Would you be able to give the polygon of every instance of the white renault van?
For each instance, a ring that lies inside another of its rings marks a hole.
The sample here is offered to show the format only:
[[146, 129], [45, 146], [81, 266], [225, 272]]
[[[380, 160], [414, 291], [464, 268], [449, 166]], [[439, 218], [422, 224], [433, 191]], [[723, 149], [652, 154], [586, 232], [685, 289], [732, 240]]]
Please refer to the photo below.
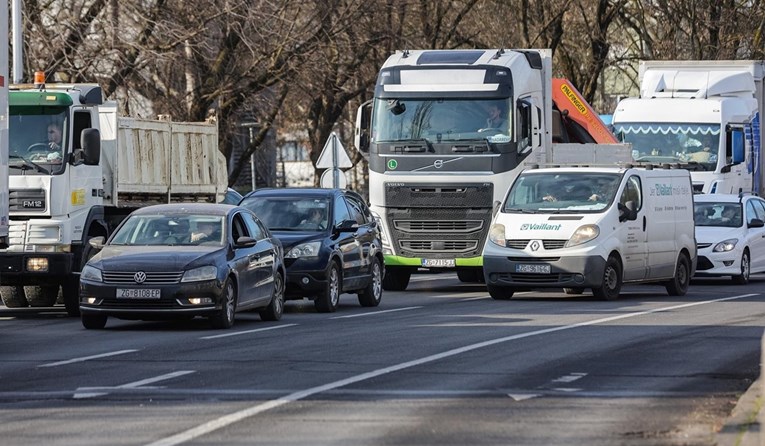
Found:
[[627, 166], [608, 168], [581, 167], [530, 169], [521, 173], [512, 186], [494, 218], [483, 254], [484, 277], [490, 294], [494, 299], [509, 299], [516, 289], [543, 288], [563, 288], [567, 294], [579, 294], [589, 287], [599, 299], [612, 300], [617, 298], [624, 283], [658, 283], [664, 285], [669, 295], [684, 295], [695, 270], [697, 258], [694, 229], [692, 188], [689, 172], [683, 169], [655, 168], [635, 168]]

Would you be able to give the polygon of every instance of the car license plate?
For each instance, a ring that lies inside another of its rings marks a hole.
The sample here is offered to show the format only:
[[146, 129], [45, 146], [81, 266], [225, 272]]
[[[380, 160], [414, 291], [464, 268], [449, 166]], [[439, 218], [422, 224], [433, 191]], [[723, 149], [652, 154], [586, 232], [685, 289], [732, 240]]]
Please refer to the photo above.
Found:
[[515, 270], [519, 273], [551, 274], [551, 266], [546, 264], [517, 264]]
[[147, 299], [159, 299], [161, 296], [161, 289], [116, 289], [116, 298], [122, 298]]
[[451, 267], [455, 267], [455, 259], [422, 259], [422, 267], [443, 267], [447, 268]]

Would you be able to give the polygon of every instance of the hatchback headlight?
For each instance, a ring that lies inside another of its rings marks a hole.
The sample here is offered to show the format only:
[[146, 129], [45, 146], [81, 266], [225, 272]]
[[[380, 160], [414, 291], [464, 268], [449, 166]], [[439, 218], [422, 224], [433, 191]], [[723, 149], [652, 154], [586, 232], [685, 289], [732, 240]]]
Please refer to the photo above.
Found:
[[736, 246], [738, 239], [728, 239], [721, 242], [715, 245], [712, 252], [725, 252], [732, 251]]
[[80, 279], [88, 280], [95, 282], [103, 282], [101, 270], [98, 269], [89, 265], [85, 265], [82, 270], [80, 274]]
[[579, 227], [574, 233], [568, 241], [566, 242], [565, 247], [571, 247], [579, 245], [590, 241], [596, 238], [599, 234], [599, 228], [597, 225], [588, 224]]
[[200, 267], [186, 271], [182, 277], [181, 282], [191, 282], [198, 281], [213, 280], [217, 278], [217, 267], [213, 266], [204, 266]]
[[288, 258], [315, 257], [319, 256], [319, 252], [321, 245], [321, 241], [315, 241], [317, 242], [312, 242], [300, 244], [290, 249], [288, 253], [283, 257]]
[[505, 226], [502, 224], [493, 224], [490, 229], [489, 236], [488, 236], [490, 241], [495, 244], [502, 247], [506, 247], [506, 241]]

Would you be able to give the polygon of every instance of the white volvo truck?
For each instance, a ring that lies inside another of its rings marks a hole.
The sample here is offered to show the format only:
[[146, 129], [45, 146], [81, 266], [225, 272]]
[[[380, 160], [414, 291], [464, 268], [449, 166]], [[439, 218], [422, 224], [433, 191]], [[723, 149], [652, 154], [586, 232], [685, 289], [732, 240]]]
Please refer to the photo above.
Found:
[[[65, 308], [70, 315], [78, 315], [79, 271], [91, 255], [90, 238], [101, 236], [108, 237], [125, 216], [138, 207], [167, 202], [221, 202], [226, 191], [227, 175], [225, 159], [218, 149], [217, 124], [144, 120], [119, 116], [114, 103], [104, 103], [101, 89], [96, 85], [45, 85], [44, 80], [38, 78], [35, 85], [13, 85], [9, 93], [9, 152], [0, 162], [9, 165], [9, 202], [10, 214], [9, 247], [0, 250], [0, 295], [6, 307], [49, 306], [55, 304], [60, 290]], [[56, 131], [61, 133], [60, 139], [47, 134]]]
[[[483, 281], [482, 253], [496, 201], [500, 202], [525, 163], [574, 162], [608, 164], [629, 160], [629, 150], [624, 145], [604, 144], [557, 144], [553, 148], [553, 142], [599, 143], [590, 124], [602, 126], [602, 122], [570, 84], [552, 84], [551, 52], [547, 50], [492, 50], [426, 50], [398, 51], [385, 62], [379, 73], [373, 100], [361, 106], [357, 112], [356, 146], [369, 162], [369, 181], [370, 207], [382, 229], [386, 273], [383, 285], [388, 290], [405, 290], [412, 273], [423, 268], [440, 271], [456, 270], [461, 281]], [[618, 142], [606, 131], [611, 142]]]
[[765, 61], [740, 60], [736, 61], [641, 61], [639, 67], [640, 97], [624, 99], [617, 106], [613, 116], [614, 133], [623, 141], [633, 144], [633, 159], [639, 162], [676, 164], [691, 171], [694, 193], [714, 193], [765, 192], [765, 179], [763, 175], [762, 138], [762, 110], [765, 105], [765, 91], [762, 86], [765, 75]]

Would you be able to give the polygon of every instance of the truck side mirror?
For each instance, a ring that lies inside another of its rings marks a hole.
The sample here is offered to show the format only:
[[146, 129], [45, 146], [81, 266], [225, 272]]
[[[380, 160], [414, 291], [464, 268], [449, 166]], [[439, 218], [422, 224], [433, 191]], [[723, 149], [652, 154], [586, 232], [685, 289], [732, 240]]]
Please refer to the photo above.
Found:
[[354, 138], [354, 143], [356, 147], [363, 156], [367, 158], [369, 153], [371, 125], [372, 105], [372, 100], [363, 103], [357, 110], [357, 114]]
[[101, 140], [100, 133], [98, 129], [89, 128], [82, 131], [81, 138], [81, 144], [83, 156], [83, 163], [86, 165], [99, 165], [100, 161], [100, 155], [101, 151], [100, 144]]
[[517, 145], [517, 152], [520, 154], [528, 152], [532, 149], [532, 142], [534, 136], [532, 132], [532, 106], [527, 100], [518, 100], [516, 107], [516, 112], [518, 116]]
[[731, 133], [732, 159], [731, 164], [737, 164], [745, 162], [745, 152], [744, 135], [742, 129], [734, 129]]

